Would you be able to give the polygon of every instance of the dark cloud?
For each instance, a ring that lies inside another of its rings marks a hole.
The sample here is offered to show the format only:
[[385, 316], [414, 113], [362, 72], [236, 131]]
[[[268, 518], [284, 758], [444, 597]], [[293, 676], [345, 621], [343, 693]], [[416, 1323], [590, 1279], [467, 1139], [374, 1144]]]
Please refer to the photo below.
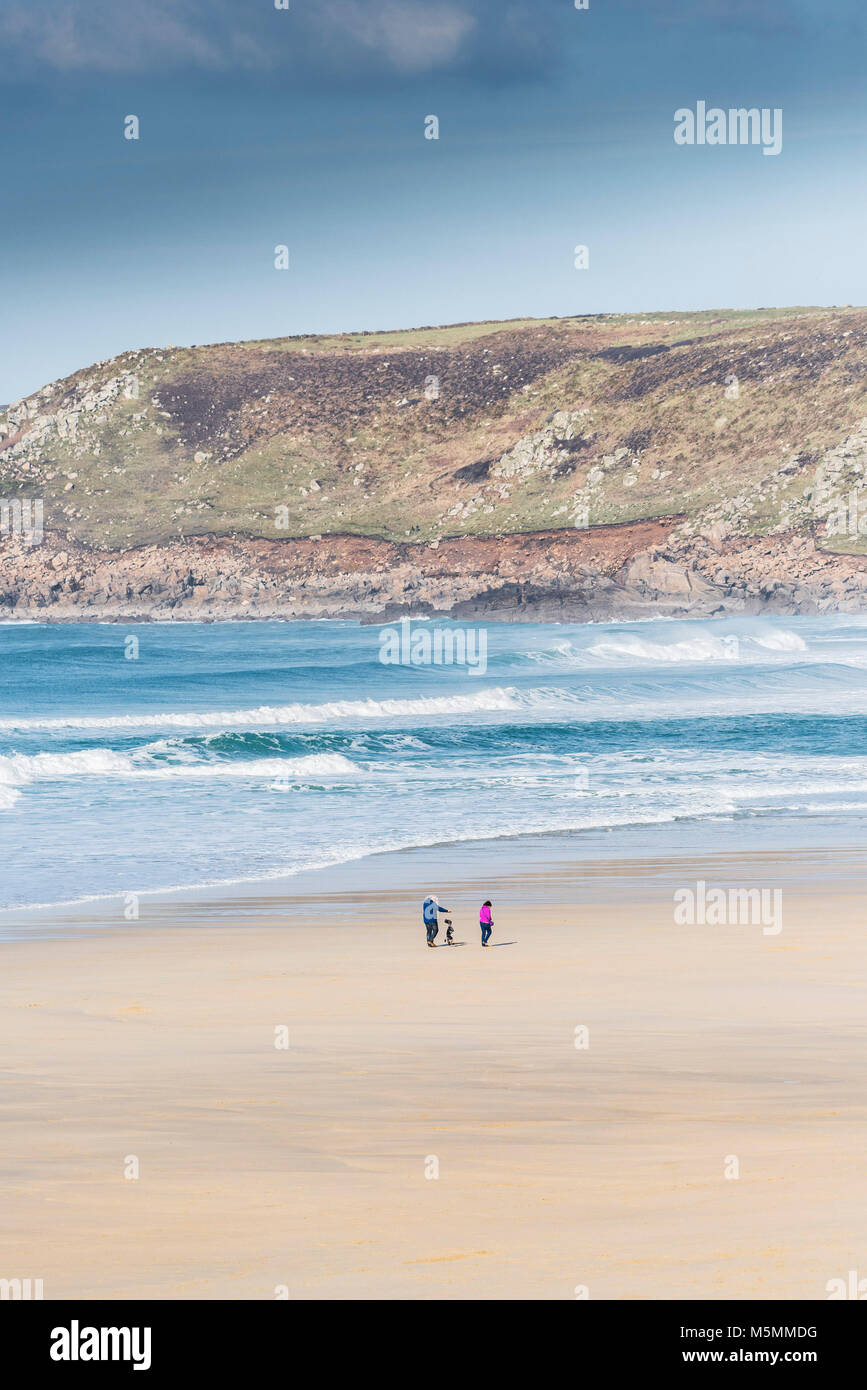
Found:
[[589, 11], [578, 14], [570, 0], [289, 0], [288, 10], [277, 10], [273, 0], [0, 0], [0, 79], [45, 75], [159, 75], [182, 72], [287, 75], [297, 86], [335, 77], [363, 82], [408, 80], [430, 74], [452, 75], [485, 85], [530, 80], [555, 73], [596, 24], [612, 40], [661, 27], [714, 36], [730, 32], [770, 39], [822, 29], [847, 34], [863, 24], [862, 0], [707, 0], [591, 0]]
[[306, 79], [316, 73], [351, 72], [411, 75], [435, 72], [485, 72], [506, 77], [525, 75], [552, 65], [558, 49], [554, 30], [565, 9], [557, 0], [312, 0], [291, 0], [286, 11], [267, 0], [99, 0], [0, 0], [0, 72], [15, 76], [49, 70], [65, 74], [156, 74], [187, 69], [218, 73], [287, 71]]

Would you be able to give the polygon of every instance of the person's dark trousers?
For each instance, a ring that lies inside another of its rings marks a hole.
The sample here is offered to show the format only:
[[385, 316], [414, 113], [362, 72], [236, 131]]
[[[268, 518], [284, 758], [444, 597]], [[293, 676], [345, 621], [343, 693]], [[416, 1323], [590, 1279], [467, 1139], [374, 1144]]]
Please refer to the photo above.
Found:
[[481, 929], [481, 933], [482, 945], [486, 945], [492, 933], [492, 926], [489, 924], [482, 924]]
[[438, 933], [438, 924], [436, 922], [426, 925], [426, 934], [428, 943], [433, 943]]

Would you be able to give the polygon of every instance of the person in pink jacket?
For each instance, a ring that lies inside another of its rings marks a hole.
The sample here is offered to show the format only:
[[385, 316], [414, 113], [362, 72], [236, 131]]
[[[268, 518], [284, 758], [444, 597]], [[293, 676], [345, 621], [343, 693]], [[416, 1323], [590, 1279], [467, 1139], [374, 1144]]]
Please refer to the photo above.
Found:
[[493, 922], [492, 914], [491, 910], [492, 906], [490, 900], [486, 900], [481, 908], [480, 913], [481, 941], [482, 947], [487, 947], [492, 932]]

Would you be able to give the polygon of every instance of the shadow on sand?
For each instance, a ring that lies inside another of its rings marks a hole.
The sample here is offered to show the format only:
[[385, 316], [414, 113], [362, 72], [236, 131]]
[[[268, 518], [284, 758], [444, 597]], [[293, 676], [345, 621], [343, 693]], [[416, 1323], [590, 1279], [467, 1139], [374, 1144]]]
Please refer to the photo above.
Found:
[[[470, 943], [463, 941], [455, 941], [451, 943], [443, 942], [436, 942], [432, 944], [435, 949], [451, 949], [455, 947], [463, 947]], [[512, 941], [494, 942], [488, 943], [487, 949], [498, 947], [509, 946], [517, 944], [517, 939]]]

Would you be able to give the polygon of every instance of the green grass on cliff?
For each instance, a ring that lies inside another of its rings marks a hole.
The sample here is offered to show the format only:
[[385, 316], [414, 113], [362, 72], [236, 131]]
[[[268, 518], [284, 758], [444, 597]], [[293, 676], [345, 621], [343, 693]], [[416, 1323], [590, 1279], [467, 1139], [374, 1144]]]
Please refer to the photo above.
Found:
[[210, 534], [277, 538], [342, 532], [421, 541], [454, 535], [496, 534], [684, 513], [688, 527], [722, 522], [742, 534], [816, 525], [811, 503], [821, 460], [867, 417], [865, 358], [867, 310], [793, 308], [554, 318], [133, 351], [53, 384], [28, 401], [28, 418], [0, 416], [0, 496], [44, 497], [46, 527], [100, 549]]

